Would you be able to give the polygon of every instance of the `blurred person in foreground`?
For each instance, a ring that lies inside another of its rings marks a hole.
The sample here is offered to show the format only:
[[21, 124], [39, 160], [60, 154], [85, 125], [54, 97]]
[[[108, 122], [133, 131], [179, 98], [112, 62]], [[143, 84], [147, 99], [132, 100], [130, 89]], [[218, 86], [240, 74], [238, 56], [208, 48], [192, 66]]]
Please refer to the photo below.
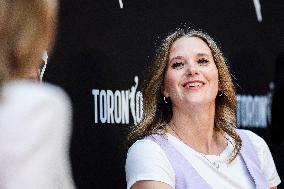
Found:
[[248, 130], [236, 129], [236, 97], [232, 79], [224, 58], [219, 48], [212, 38], [203, 32], [187, 29], [177, 29], [164, 40], [157, 52], [152, 69], [144, 90], [144, 118], [130, 134], [129, 139], [132, 145], [128, 151], [126, 163], [126, 170], [127, 188], [136, 189], [207, 189], [211, 188], [218, 189], [238, 189], [242, 188], [249, 189], [275, 189], [280, 182], [270, 151], [265, 141], [259, 136]]
[[51, 51], [54, 39], [56, 27], [57, 5], [57, 0], [0, 0], [0, 189], [74, 189], [69, 160], [69, 140], [71, 132], [71, 107], [70, 102], [67, 96], [60, 88], [47, 84], [41, 84], [28, 79], [35, 79], [28, 76], [31, 70], [39, 68], [42, 61], [42, 55], [45, 50]]

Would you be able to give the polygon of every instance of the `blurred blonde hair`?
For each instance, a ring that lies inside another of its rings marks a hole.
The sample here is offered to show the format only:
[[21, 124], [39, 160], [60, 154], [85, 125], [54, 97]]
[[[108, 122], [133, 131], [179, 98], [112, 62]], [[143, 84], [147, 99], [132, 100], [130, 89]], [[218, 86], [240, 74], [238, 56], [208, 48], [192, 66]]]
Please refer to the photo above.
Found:
[[203, 32], [189, 29], [181, 29], [179, 28], [165, 38], [156, 53], [153, 64], [151, 68], [149, 77], [145, 84], [144, 91], [144, 115], [142, 121], [129, 133], [128, 139], [130, 144], [134, 143], [136, 140], [141, 139], [148, 135], [156, 133], [160, 133], [160, 131], [165, 131], [165, 129], [172, 117], [172, 108], [171, 103], [165, 104], [163, 100], [163, 96], [161, 93], [161, 87], [163, 84], [164, 77], [168, 61], [170, 49], [173, 43], [178, 39], [184, 36], [189, 37], [196, 37], [201, 39], [208, 45], [211, 50], [215, 64], [218, 70], [219, 86], [224, 95], [216, 97], [215, 118], [215, 129], [224, 131], [226, 133], [234, 139], [234, 150], [231, 156], [230, 162], [238, 155], [242, 144], [241, 138], [236, 131], [236, 98], [235, 91], [229, 70], [224, 57], [220, 49], [211, 37]]
[[31, 68], [39, 66], [41, 62], [41, 58], [44, 50], [51, 50], [53, 45], [56, 28], [57, 6], [57, 0], [0, 0], [0, 87], [4, 81], [16, 78], [20, 78]]

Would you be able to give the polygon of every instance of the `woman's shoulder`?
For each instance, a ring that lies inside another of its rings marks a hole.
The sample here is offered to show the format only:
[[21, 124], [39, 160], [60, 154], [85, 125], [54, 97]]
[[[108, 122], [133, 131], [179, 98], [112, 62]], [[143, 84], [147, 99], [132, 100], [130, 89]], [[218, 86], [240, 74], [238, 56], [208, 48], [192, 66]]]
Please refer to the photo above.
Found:
[[255, 133], [249, 130], [239, 129], [242, 131], [248, 136], [254, 147], [257, 154], [258, 158], [260, 161], [260, 167], [265, 177], [269, 183], [271, 187], [274, 186], [276, 186], [281, 182], [276, 169], [272, 155], [270, 151], [269, 147], [264, 139]]
[[257, 134], [249, 130], [243, 129], [237, 129], [240, 131], [246, 134], [252, 143], [253, 145], [256, 149], [256, 150], [260, 148], [266, 147], [267, 145], [266, 141], [260, 136]]
[[146, 156], [154, 156], [158, 154], [163, 155], [164, 152], [163, 151], [159, 145], [155, 142], [147, 138], [143, 138], [145, 139], [138, 140], [134, 143], [131, 146], [128, 150], [127, 157], [128, 155], [128, 158], [133, 156], [136, 157], [141, 157], [139, 158]]
[[145, 138], [144, 139], [136, 141], [128, 150], [126, 162], [125, 167], [127, 184], [127, 188], [129, 188], [136, 182], [140, 180], [153, 180], [163, 182], [168, 184], [174, 187], [174, 172], [164, 152], [160, 146], [155, 142], [149, 139]]
[[242, 129], [239, 131], [241, 131], [247, 135], [254, 148], [261, 163], [261, 164], [265, 164], [269, 158], [269, 162], [271, 159], [271, 153], [268, 145], [264, 139], [260, 136], [253, 132], [249, 130]]
[[14, 81], [6, 83], [3, 87], [2, 91], [3, 101], [10, 102], [16, 102], [22, 104], [26, 102], [30, 104], [39, 102], [48, 101], [52, 102], [54, 104], [69, 104], [69, 99], [67, 95], [61, 88], [51, 84], [45, 83], [40, 83], [32, 81], [24, 80], [17, 80], [19, 81]]
[[[69, 120], [71, 115], [72, 109], [70, 100], [66, 93], [60, 88], [51, 84], [35, 82], [36, 81], [20, 80], [14, 80], [16, 81], [11, 81], [4, 84], [1, 89], [0, 104], [0, 111], [1, 121], [10, 123], [13, 120], [13, 123], [24, 122], [28, 123], [37, 120], [45, 120], [42, 118], [52, 118], [54, 122], [59, 119]], [[29, 117], [33, 117], [33, 119], [26, 119]], [[10, 118], [14, 116], [13, 119]]]

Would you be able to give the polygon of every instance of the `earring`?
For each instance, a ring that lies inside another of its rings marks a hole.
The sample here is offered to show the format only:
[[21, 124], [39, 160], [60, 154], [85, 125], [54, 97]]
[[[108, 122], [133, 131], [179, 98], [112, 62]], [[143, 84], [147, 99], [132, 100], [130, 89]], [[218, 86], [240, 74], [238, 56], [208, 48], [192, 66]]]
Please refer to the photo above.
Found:
[[167, 98], [164, 96], [163, 99], [166, 104], [168, 104]]
[[218, 92], [218, 96], [222, 96], [223, 94], [223, 90], [219, 90]]

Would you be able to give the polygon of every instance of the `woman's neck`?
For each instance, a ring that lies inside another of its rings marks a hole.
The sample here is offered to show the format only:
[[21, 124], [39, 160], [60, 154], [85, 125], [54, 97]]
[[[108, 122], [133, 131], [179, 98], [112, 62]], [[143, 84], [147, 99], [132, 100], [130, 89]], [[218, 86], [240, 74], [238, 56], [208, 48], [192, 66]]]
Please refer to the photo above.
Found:
[[187, 107], [187, 110], [181, 111], [177, 111], [177, 109], [173, 107], [173, 116], [171, 121], [169, 124], [168, 132], [179, 138], [181, 140], [186, 144], [197, 151], [206, 154], [218, 154], [223, 151], [226, 146], [226, 140], [224, 140], [223, 133], [217, 131], [214, 127], [215, 104], [209, 104], [206, 106]]

